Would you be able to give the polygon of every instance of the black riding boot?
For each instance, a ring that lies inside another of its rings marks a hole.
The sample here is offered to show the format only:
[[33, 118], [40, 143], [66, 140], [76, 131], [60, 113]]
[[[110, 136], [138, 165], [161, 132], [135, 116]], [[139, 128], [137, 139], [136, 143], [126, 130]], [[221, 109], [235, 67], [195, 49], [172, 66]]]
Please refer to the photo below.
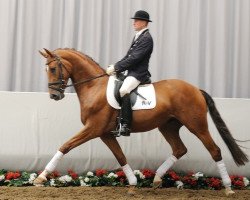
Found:
[[121, 98], [121, 103], [120, 120], [121, 126], [119, 131], [121, 135], [126, 136], [130, 136], [130, 132], [131, 132], [130, 128], [132, 120], [132, 110], [130, 100], [130, 96], [131, 95], [127, 94]]

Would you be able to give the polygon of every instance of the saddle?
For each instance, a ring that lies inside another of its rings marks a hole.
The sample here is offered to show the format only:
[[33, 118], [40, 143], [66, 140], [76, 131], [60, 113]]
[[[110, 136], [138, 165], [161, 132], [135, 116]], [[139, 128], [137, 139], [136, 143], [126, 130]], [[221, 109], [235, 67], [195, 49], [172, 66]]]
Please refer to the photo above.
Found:
[[[121, 73], [116, 76], [118, 78], [115, 81], [114, 94], [115, 98], [121, 107], [121, 100], [120, 93], [119, 91], [126, 77], [124, 74]], [[138, 92], [138, 87], [135, 88], [135, 89], [131, 91], [130, 96], [131, 105], [132, 107], [134, 106], [136, 101], [138, 97], [138, 96], [145, 100], [148, 100], [144, 97]], [[142, 84], [139, 85], [150, 84], [151, 82], [151, 81], [149, 78], [147, 81]]]
[[[152, 109], [156, 106], [156, 102], [155, 91], [153, 85], [154, 84], [150, 84], [150, 79], [149, 81], [141, 85], [141, 84], [135, 89], [130, 93], [130, 98], [132, 110], [151, 109]], [[118, 74], [120, 75], [113, 75], [109, 77], [108, 85], [107, 86], [107, 90], [106, 94], [108, 103], [114, 108], [116, 109], [120, 109], [121, 101], [119, 90], [121, 87], [126, 76], [122, 74]]]
[[[148, 80], [148, 81], [142, 84], [141, 84], [130, 93], [130, 99], [132, 110], [151, 109], [153, 109], [156, 105], [155, 91], [154, 88], [153, 84], [150, 84], [151, 80]], [[116, 109], [120, 109], [121, 107], [121, 99], [119, 90], [121, 87], [126, 76], [122, 74], [118, 74], [120, 75], [113, 75], [109, 77], [109, 78], [106, 95], [107, 96], [107, 100], [110, 105], [111, 106]]]

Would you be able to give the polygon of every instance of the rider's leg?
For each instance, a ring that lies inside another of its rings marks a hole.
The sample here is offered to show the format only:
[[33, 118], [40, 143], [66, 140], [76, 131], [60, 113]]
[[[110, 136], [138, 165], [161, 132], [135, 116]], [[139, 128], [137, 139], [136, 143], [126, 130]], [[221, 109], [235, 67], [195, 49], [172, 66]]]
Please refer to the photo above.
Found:
[[120, 92], [121, 100], [121, 110], [120, 114], [121, 120], [120, 120], [122, 124], [121, 126], [120, 133], [125, 136], [129, 136], [130, 134], [130, 130], [132, 119], [132, 110], [130, 100], [130, 95], [129, 97], [130, 92], [136, 88], [140, 83], [137, 79], [131, 76], [127, 76], [129, 77], [126, 77], [119, 91]]
[[127, 94], [128, 94], [137, 87], [140, 83], [140, 81], [136, 79], [136, 78], [132, 76], [129, 76], [125, 78], [123, 83], [119, 91], [120, 92], [120, 96], [122, 97], [126, 95]]

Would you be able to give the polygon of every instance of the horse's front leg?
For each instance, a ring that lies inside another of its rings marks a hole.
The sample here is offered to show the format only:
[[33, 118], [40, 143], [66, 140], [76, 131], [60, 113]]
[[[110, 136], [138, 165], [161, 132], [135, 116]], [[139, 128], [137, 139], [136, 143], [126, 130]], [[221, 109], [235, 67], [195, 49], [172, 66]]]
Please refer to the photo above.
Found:
[[43, 183], [47, 181], [47, 175], [54, 171], [59, 162], [65, 154], [69, 152], [72, 149], [100, 135], [99, 134], [95, 129], [88, 126], [85, 126], [84, 128], [73, 137], [61, 146], [60, 148], [54, 156], [46, 166], [44, 170], [34, 181], [34, 185], [38, 186], [43, 185]]
[[135, 193], [134, 189], [137, 184], [137, 179], [133, 172], [131, 168], [127, 163], [126, 157], [125, 156], [116, 138], [112, 135], [108, 134], [103, 134], [105, 135], [101, 136], [102, 141], [105, 143], [112, 152], [121, 166], [128, 180], [130, 187], [128, 191], [128, 194], [132, 195]]

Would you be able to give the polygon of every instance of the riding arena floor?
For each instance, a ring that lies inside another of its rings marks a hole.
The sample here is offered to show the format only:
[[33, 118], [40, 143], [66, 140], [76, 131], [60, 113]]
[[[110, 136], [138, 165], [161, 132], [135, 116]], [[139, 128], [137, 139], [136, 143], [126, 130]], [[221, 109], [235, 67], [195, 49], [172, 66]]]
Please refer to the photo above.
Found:
[[224, 190], [193, 190], [185, 189], [179, 190], [175, 188], [161, 188], [155, 190], [151, 188], [136, 188], [133, 196], [127, 194], [127, 187], [58, 187], [60, 188], [52, 187], [37, 187], [33, 186], [27, 187], [4, 187], [0, 187], [0, 200], [36, 200], [34, 199], [47, 200], [53, 199], [60, 200], [99, 200], [97, 199], [106, 200], [114, 199], [119, 200], [131, 200], [135, 199], [152, 200], [160, 200], [164, 199], [173, 200], [212, 200], [216, 199], [223, 200], [235, 199], [240, 200], [250, 200], [250, 190], [235, 190], [235, 195], [228, 197], [224, 194]]

